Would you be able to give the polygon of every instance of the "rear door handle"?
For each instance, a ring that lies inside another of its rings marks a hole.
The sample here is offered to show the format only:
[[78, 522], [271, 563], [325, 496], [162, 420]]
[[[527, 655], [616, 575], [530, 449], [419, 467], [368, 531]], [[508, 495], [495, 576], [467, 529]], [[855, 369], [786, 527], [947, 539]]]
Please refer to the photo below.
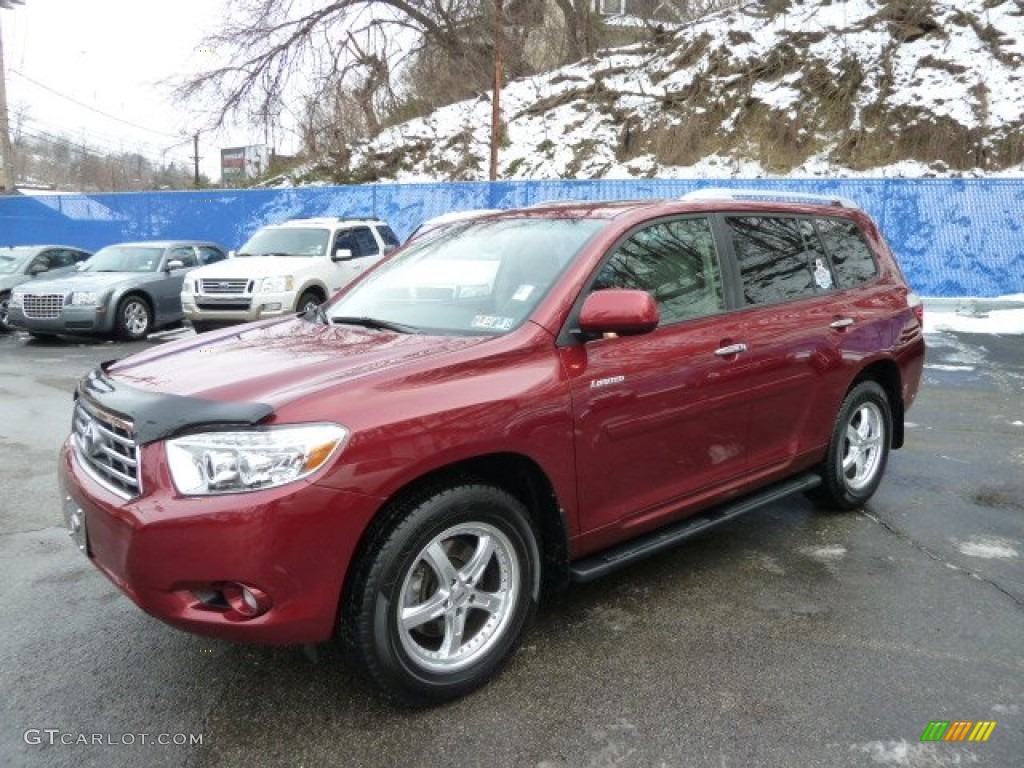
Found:
[[720, 348], [715, 351], [715, 355], [722, 357], [726, 357], [739, 354], [748, 350], [746, 343], [737, 343], [726, 346]]
[[850, 317], [844, 317], [836, 319], [830, 323], [830, 328], [840, 330], [850, 327], [855, 323], [855, 319]]

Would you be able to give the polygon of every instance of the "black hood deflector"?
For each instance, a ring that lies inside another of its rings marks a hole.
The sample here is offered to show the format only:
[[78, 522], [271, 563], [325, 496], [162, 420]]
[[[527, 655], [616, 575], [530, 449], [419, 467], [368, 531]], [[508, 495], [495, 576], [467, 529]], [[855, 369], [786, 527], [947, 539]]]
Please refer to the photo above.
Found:
[[273, 407], [264, 403], [242, 402], [220, 402], [185, 396], [148, 391], [127, 385], [108, 376], [105, 371], [114, 361], [101, 364], [80, 381], [76, 396], [84, 395], [104, 409], [133, 422], [136, 442], [141, 445], [150, 443], [203, 427], [217, 426], [234, 427], [255, 426], [273, 413]]

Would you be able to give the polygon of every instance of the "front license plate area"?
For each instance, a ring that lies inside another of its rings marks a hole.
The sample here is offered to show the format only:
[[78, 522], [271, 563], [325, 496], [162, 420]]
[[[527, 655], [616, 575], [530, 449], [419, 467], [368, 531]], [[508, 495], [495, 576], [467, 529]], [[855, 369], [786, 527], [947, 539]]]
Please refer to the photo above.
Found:
[[86, 515], [83, 509], [77, 505], [72, 497], [66, 496], [64, 502], [64, 516], [69, 535], [79, 550], [86, 556], [90, 556], [88, 538]]

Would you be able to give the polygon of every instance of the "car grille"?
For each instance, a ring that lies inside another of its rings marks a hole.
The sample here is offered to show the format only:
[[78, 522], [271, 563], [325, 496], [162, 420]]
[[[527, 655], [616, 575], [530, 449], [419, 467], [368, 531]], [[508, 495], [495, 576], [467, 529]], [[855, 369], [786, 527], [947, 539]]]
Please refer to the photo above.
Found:
[[98, 482], [122, 497], [130, 499], [141, 495], [141, 483], [139, 475], [139, 452], [134, 437], [134, 428], [132, 423], [84, 403], [80, 397], [75, 406], [72, 426], [73, 444], [76, 455], [85, 470]]
[[242, 294], [247, 292], [249, 279], [200, 279], [200, 285], [201, 293], [208, 294]]
[[65, 298], [64, 294], [24, 294], [23, 299], [22, 310], [25, 317], [36, 319], [54, 319], [60, 316]]

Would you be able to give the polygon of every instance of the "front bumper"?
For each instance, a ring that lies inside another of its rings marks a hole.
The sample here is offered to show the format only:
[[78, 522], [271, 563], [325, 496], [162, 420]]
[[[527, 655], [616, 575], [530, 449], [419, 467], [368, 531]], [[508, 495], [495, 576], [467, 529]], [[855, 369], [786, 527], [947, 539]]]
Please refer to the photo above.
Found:
[[[194, 633], [236, 641], [276, 644], [316, 643], [329, 639], [335, 630], [344, 579], [362, 533], [381, 503], [378, 499], [329, 489], [305, 482], [259, 492], [207, 497], [178, 497], [165, 467], [162, 443], [142, 447], [144, 496], [126, 501], [98, 483], [82, 469], [69, 443], [65, 443], [60, 456], [61, 493], [66, 521], [81, 528], [75, 541], [106, 576], [146, 612], [177, 628]], [[208, 597], [224, 584], [247, 585], [267, 596], [270, 608], [252, 618]]]
[[33, 332], [63, 334], [71, 334], [80, 333], [84, 334], [99, 333], [105, 334], [111, 332], [113, 324], [113, 316], [106, 306], [84, 305], [68, 305], [63, 307], [57, 317], [45, 318], [27, 317], [21, 307], [9, 307], [8, 325]]
[[291, 314], [295, 312], [296, 293], [291, 291], [276, 293], [232, 294], [225, 295], [181, 294], [183, 311], [187, 320], [203, 323], [230, 324], [251, 322]]

